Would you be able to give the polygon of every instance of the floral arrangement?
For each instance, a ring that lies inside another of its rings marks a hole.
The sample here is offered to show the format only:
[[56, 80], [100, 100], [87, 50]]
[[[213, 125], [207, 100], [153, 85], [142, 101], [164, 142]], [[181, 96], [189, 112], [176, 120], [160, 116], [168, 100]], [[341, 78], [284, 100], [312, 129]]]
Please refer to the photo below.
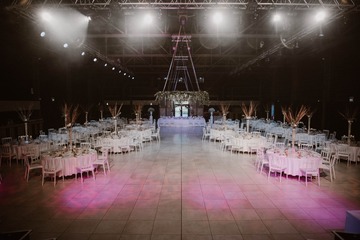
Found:
[[191, 102], [198, 102], [201, 104], [208, 104], [209, 100], [209, 96], [208, 92], [204, 91], [160, 91], [153, 95], [157, 98], [154, 100], [158, 102], [164, 100], [168, 100], [180, 102], [188, 101]]
[[244, 114], [246, 118], [248, 118], [252, 117], [253, 114], [256, 110], [258, 104], [252, 101], [250, 101], [249, 106], [245, 105], [245, 103], [242, 103], [241, 107]]
[[117, 105], [117, 101], [114, 106], [112, 106], [108, 105], [108, 107], [109, 111], [113, 118], [117, 118], [121, 113], [121, 109], [123, 105], [123, 103], [119, 106]]
[[297, 126], [303, 117], [307, 115], [309, 112], [309, 110], [310, 108], [303, 105], [301, 105], [300, 109], [295, 110], [295, 111], [290, 108], [292, 107], [282, 107], [282, 112], [287, 122], [292, 126]]

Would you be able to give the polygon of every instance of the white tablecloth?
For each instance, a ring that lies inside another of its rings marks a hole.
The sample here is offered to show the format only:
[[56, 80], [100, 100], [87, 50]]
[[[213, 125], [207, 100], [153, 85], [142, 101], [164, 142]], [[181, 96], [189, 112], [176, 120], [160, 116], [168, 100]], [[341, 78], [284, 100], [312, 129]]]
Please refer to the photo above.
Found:
[[180, 127], [199, 126], [205, 126], [206, 124], [205, 120], [203, 117], [199, 117], [191, 118], [193, 117], [185, 118], [168, 118], [164, 117], [158, 119], [158, 126], [165, 126]]
[[286, 168], [284, 172], [288, 175], [297, 176], [301, 175], [300, 169], [306, 167], [305, 163], [306, 163], [305, 159], [311, 159], [311, 161], [316, 161], [317, 165], [321, 166], [320, 165], [322, 160], [320, 155], [315, 152], [311, 151], [295, 151], [294, 153], [292, 149], [284, 150], [274, 150], [272, 149], [267, 151], [267, 154], [274, 154], [276, 158], [277, 157], [282, 158], [286, 158]]
[[[96, 159], [97, 161], [97, 152], [93, 150], [88, 153], [77, 156], [65, 156], [59, 159], [60, 160], [62, 161], [63, 167], [63, 172], [61, 173], [60, 174], [61, 177], [63, 173], [66, 176], [70, 176], [74, 174], [76, 174], [76, 169], [78, 162], [79, 161], [80, 161], [84, 158], [90, 158], [93, 163]], [[41, 160], [45, 161], [47, 157], [48, 158], [53, 158], [57, 156], [55, 154], [54, 156], [48, 155], [43, 155], [43, 159]]]

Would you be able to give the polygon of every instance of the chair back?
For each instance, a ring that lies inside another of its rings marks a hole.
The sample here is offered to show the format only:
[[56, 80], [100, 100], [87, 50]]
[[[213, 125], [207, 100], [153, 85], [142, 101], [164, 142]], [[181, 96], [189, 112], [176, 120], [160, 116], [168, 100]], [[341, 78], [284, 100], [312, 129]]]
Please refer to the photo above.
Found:
[[11, 145], [9, 144], [5, 144], [1, 145], [1, 156], [11, 157], [9, 156], [11, 156], [12, 148], [11, 150]]
[[284, 169], [286, 167], [286, 163], [287, 159], [284, 157], [280, 157], [275, 154], [268, 154], [269, 166], [269, 168], [274, 169]]
[[1, 139], [1, 144], [8, 144], [12, 142], [12, 137], [5, 137]]
[[63, 169], [63, 159], [60, 157], [54, 157], [56, 158], [50, 157], [45, 157], [44, 161], [43, 162], [43, 168], [45, 172], [54, 172], [58, 170]]

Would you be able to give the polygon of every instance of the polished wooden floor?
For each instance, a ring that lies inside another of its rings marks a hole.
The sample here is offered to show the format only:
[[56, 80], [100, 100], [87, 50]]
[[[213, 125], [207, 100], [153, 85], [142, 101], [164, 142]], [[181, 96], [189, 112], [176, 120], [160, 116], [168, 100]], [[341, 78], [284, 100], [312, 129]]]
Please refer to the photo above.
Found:
[[48, 180], [42, 188], [40, 175], [33, 172], [28, 183], [23, 178], [23, 166], [14, 164], [11, 168], [3, 164], [0, 170], [4, 179], [0, 187], [0, 232], [28, 229], [32, 229], [31, 240], [52, 238], [63, 239], [102, 239], [172, 240], [185, 239], [194, 240], [211, 239], [215, 240], [240, 239], [248, 240], [253, 239], [317, 239], [321, 240], [334, 239], [331, 230], [344, 230], [346, 210], [360, 209], [360, 164], [348, 167], [342, 162], [336, 165], [337, 180], [330, 182], [328, 176], [322, 177], [320, 188], [315, 181], [306, 187], [304, 181], [299, 181], [295, 178], [283, 178], [281, 184], [273, 175], [268, 182], [265, 169], [261, 174], [256, 172], [254, 165], [255, 156], [244, 154], [232, 154], [220, 150], [219, 144], [201, 140], [201, 128], [164, 128], [161, 132], [161, 142], [145, 143], [143, 151], [111, 156], [111, 173], [106, 176], [100, 170], [96, 175], [96, 180], [87, 177], [83, 184], [74, 178], [67, 178], [64, 183], [60, 180], [55, 187]]

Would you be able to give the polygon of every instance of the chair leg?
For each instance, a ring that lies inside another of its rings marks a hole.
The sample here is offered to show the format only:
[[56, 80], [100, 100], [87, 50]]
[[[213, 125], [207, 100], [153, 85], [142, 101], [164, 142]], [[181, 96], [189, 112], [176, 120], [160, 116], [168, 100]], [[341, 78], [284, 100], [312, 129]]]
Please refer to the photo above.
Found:
[[30, 170], [28, 167], [27, 172], [27, 174], [26, 177], [27, 175], [26, 180], [28, 183]]

